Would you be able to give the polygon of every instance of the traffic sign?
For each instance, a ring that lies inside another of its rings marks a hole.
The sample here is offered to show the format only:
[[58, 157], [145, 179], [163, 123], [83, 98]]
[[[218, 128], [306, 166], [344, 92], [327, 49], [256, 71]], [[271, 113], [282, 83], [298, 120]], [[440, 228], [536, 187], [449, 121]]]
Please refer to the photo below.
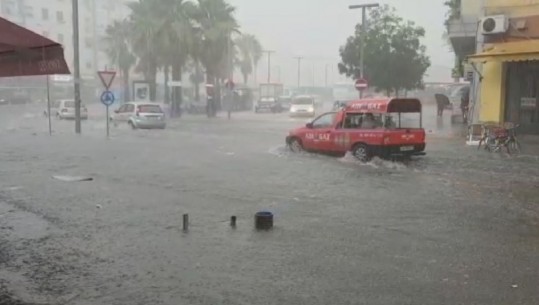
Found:
[[368, 83], [366, 79], [360, 78], [361, 79], [357, 79], [355, 83], [355, 88], [360, 91], [368, 88]]
[[106, 106], [110, 106], [114, 103], [115, 99], [115, 98], [114, 94], [110, 91], [104, 91], [101, 96], [101, 102]]
[[116, 75], [116, 72], [114, 71], [98, 71], [98, 75], [104, 87], [108, 90], [112, 84], [113, 81]]

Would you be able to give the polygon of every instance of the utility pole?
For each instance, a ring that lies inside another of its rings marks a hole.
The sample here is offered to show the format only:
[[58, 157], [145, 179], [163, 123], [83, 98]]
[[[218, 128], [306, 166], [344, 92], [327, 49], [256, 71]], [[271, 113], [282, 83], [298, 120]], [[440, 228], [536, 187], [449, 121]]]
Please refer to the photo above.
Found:
[[266, 53], [268, 58], [268, 69], [267, 82], [268, 84], [271, 83], [271, 54], [275, 53], [275, 51], [268, 50], [264, 50], [263, 53]]
[[73, 14], [72, 12], [73, 26], [73, 36], [74, 58], [74, 89], [75, 111], [75, 131], [77, 134], [81, 134], [81, 104], [80, 81], [81, 83], [80, 74], [80, 70], [79, 35], [79, 19], [78, 0], [72, 0], [72, 6]]
[[328, 68], [329, 64], [326, 64], [325, 67], [325, 86], [327, 89], [328, 85]]
[[[355, 5], [351, 5], [350, 4], [349, 9], [362, 9], [362, 19], [360, 39], [361, 43], [360, 64], [360, 79], [364, 79], [365, 76], [364, 71], [364, 62], [365, 42], [365, 38], [367, 27], [367, 21], [366, 10], [370, 8], [374, 8], [379, 7], [379, 3], [370, 3], [372, 4]], [[360, 91], [360, 98], [362, 98], [363, 92], [364, 91]]]
[[304, 57], [299, 56], [294, 58], [295, 59], [298, 61], [298, 70], [297, 85], [299, 89], [301, 85], [301, 62], [303, 58]]

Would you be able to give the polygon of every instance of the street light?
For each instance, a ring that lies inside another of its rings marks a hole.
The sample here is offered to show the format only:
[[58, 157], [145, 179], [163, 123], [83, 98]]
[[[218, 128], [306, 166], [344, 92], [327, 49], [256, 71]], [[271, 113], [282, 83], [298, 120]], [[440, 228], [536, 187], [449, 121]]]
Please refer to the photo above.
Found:
[[278, 66], [273, 66], [273, 67], [277, 72], [277, 82], [280, 83], [281, 81], [281, 67], [277, 65]]
[[81, 104], [80, 81], [80, 64], [79, 41], [79, 25], [78, 0], [72, 0], [72, 5], [73, 37], [74, 63], [74, 90], [75, 112], [75, 132], [80, 135], [81, 132]]
[[275, 53], [275, 51], [268, 50], [264, 50], [263, 53], [266, 53], [268, 57], [268, 69], [267, 82], [268, 84], [271, 83], [271, 54]]
[[[364, 79], [364, 57], [365, 45], [366, 25], [367, 21], [366, 10], [370, 8], [374, 8], [379, 7], [379, 3], [372, 3], [370, 4], [355, 5], [351, 5], [350, 4], [349, 9], [362, 9], [362, 19], [360, 39], [361, 43], [360, 66], [360, 75], [361, 79]], [[364, 92], [360, 91], [360, 98], [362, 98], [363, 93]]]
[[299, 89], [301, 86], [301, 62], [303, 58], [304, 57], [299, 56], [294, 58], [298, 61], [298, 68], [297, 85]]

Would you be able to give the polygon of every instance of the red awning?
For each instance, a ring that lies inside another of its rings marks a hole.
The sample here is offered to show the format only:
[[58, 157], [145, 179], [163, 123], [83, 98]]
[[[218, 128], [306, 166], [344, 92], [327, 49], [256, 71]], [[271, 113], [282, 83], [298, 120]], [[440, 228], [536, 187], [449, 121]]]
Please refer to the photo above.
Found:
[[38, 75], [61, 74], [71, 74], [64, 58], [63, 46], [51, 40], [13, 23], [0, 17], [0, 77]]

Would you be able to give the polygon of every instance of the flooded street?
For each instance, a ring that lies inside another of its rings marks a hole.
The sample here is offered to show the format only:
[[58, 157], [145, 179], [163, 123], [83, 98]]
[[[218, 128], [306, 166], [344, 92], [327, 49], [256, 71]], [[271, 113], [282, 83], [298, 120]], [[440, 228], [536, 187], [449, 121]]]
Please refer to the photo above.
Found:
[[[54, 135], [50, 138], [40, 106], [9, 106], [0, 115], [0, 279], [0, 304], [10, 304], [323, 304], [539, 304], [539, 158], [529, 152], [519, 156], [492, 154], [463, 145], [459, 127], [451, 127], [448, 116], [437, 122], [432, 108], [426, 108], [427, 156], [404, 164], [378, 160], [363, 165], [350, 156], [339, 158], [289, 152], [283, 141], [289, 130], [305, 123], [306, 119], [291, 119], [285, 114], [236, 113], [231, 120], [190, 116], [170, 122], [166, 131], [129, 130], [128, 126], [111, 127], [111, 138], [106, 140], [102, 106], [91, 107], [89, 120], [83, 123], [83, 136], [73, 135], [73, 122], [53, 120]], [[273, 211], [276, 226], [271, 232], [255, 232], [252, 218], [257, 211]], [[57, 175], [92, 177], [93, 181], [67, 183], [52, 178]], [[182, 214], [190, 216], [190, 231], [182, 232]], [[232, 229], [228, 222], [232, 215], [238, 218], [237, 228]]]

